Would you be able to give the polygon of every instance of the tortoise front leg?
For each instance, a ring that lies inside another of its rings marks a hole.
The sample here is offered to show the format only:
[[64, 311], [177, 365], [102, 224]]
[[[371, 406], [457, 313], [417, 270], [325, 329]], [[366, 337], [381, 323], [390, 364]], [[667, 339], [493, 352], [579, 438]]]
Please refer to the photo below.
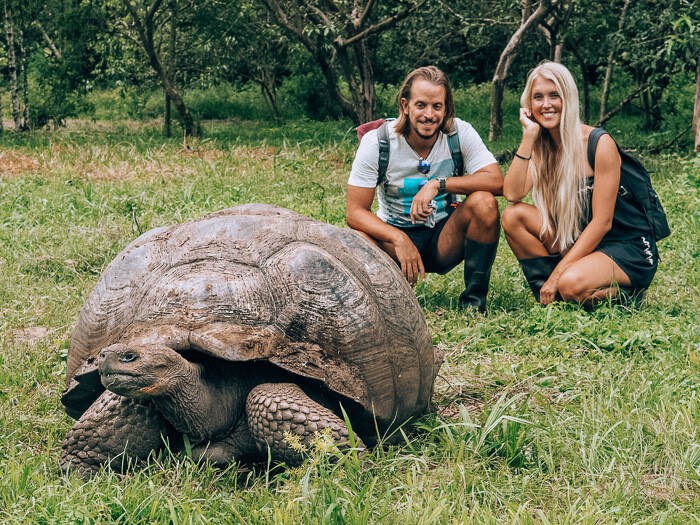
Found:
[[154, 450], [160, 449], [163, 444], [162, 435], [166, 435], [167, 428], [165, 420], [150, 403], [145, 404], [126, 398], [107, 390], [87, 410], [68, 433], [62, 444], [62, 451], [60, 465], [63, 472], [76, 472], [83, 477], [88, 477], [97, 472], [102, 465], [108, 465], [121, 472], [126, 469], [130, 460], [144, 460]]
[[[290, 465], [299, 465], [304, 458], [301, 453], [293, 449], [285, 439], [285, 432], [298, 436], [303, 444], [308, 446], [318, 433], [326, 428], [330, 429], [332, 438], [339, 446], [349, 444], [349, 431], [344, 421], [327, 408], [308, 397], [298, 385], [291, 383], [264, 383], [253, 388], [247, 398], [246, 407], [249, 428], [259, 450], [264, 453], [269, 446], [273, 460], [283, 461]], [[356, 437], [357, 446], [363, 446], [362, 442]]]

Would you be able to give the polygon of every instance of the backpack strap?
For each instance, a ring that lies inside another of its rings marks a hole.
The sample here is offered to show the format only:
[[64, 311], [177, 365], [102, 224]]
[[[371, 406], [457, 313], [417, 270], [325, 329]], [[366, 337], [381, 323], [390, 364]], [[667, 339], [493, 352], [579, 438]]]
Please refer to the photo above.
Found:
[[378, 175], [377, 186], [379, 186], [385, 182], [386, 178], [386, 172], [388, 167], [390, 152], [390, 145], [387, 128], [388, 121], [384, 121], [377, 129], [379, 153], [378, 162]]
[[595, 154], [597, 149], [597, 145], [600, 138], [608, 132], [601, 128], [595, 128], [589, 133], [587, 154], [589, 163], [591, 168], [595, 169]]
[[[377, 187], [386, 182], [386, 172], [388, 168], [390, 149], [387, 126], [392, 120], [387, 120], [380, 125], [377, 130], [379, 152], [378, 163], [378, 174]], [[453, 131], [447, 135], [448, 143], [454, 167], [452, 174], [454, 176], [462, 176], [464, 173], [464, 163], [458, 133], [456, 127]]]
[[453, 163], [453, 176], [462, 176], [464, 173], [464, 165], [462, 152], [457, 129], [455, 125], [455, 129], [449, 133], [447, 137], [450, 151]]

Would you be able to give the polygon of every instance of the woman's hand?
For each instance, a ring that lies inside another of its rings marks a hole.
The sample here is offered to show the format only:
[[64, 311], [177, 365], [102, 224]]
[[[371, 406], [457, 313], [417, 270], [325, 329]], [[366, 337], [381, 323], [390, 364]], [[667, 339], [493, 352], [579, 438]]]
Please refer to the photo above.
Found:
[[523, 127], [523, 135], [533, 140], [539, 136], [541, 128], [540, 124], [533, 118], [531, 110], [520, 107], [520, 121]]
[[552, 274], [544, 284], [540, 290], [540, 302], [543, 306], [551, 303], [555, 301], [557, 295], [558, 289], [558, 283], [559, 277]]

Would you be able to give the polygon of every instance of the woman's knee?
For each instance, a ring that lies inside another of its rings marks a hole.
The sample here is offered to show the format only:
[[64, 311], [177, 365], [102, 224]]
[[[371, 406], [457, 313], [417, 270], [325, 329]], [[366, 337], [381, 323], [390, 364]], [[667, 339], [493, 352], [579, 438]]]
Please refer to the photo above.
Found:
[[528, 209], [526, 204], [519, 202], [518, 203], [510, 204], [505, 208], [502, 214], [501, 221], [502, 227], [506, 233], [511, 232], [518, 228], [525, 226]]
[[587, 283], [586, 273], [578, 268], [570, 268], [561, 274], [557, 284], [558, 291], [564, 301], [582, 302], [589, 298], [593, 292]]

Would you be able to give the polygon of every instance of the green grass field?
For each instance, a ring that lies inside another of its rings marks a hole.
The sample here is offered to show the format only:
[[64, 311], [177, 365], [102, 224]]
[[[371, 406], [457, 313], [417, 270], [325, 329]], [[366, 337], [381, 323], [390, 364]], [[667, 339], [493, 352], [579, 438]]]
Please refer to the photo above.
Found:
[[[60, 443], [72, 422], [60, 405], [71, 329], [81, 307], [105, 266], [141, 231], [198, 217], [223, 208], [249, 202], [273, 203], [342, 227], [344, 223], [345, 186], [357, 139], [348, 123], [291, 122], [279, 127], [252, 121], [206, 123], [206, 136], [183, 147], [182, 140], [163, 141], [155, 124], [75, 122], [58, 131], [0, 135], [0, 524], [140, 524], [259, 523], [308, 524], [611, 523], [700, 523], [700, 302], [698, 298], [700, 241], [700, 159], [673, 154], [643, 157], [670, 216], [673, 234], [660, 244], [662, 264], [641, 312], [604, 304], [590, 314], [573, 305], [536, 306], [505, 241], [500, 246], [494, 270], [488, 318], [462, 313], [455, 306], [461, 287], [461, 266], [446, 276], [431, 275], [415, 289], [435, 342], [447, 356], [435, 389], [436, 413], [421, 420], [397, 447], [375, 450], [359, 458], [349, 453], [335, 462], [316, 452], [301, 468], [253, 471], [233, 466], [223, 472], [163, 453], [147, 467], [122, 477], [105, 471], [89, 482], [59, 475]], [[513, 130], [493, 150], [516, 147]]]

